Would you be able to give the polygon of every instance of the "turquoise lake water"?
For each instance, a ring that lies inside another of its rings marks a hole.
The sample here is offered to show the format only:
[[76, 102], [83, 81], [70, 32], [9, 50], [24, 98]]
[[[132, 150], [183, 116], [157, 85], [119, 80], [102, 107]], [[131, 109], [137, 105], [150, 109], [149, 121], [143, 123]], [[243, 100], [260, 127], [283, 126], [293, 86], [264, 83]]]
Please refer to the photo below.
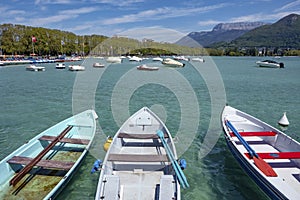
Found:
[[125, 61], [121, 64], [109, 64], [103, 69], [91, 67], [93, 62], [102, 60], [91, 58], [81, 62], [87, 69], [83, 72], [73, 72], [55, 69], [55, 64], [40, 64], [46, 67], [46, 72], [30, 72], [25, 70], [25, 65], [19, 65], [0, 68], [0, 160], [5, 157], [27, 141], [44, 130], [77, 112], [90, 108], [94, 108], [99, 116], [96, 138], [89, 153], [78, 170], [57, 199], [94, 199], [99, 174], [89, 174], [95, 159], [103, 159], [105, 155], [102, 147], [107, 135], [113, 135], [128, 116], [144, 106], [150, 107], [166, 124], [175, 139], [178, 156], [186, 158], [188, 165], [185, 173], [190, 185], [189, 189], [182, 190], [182, 199], [209, 199], [213, 200], [222, 199], [269, 199], [240, 167], [231, 154], [226, 145], [221, 126], [220, 119], [221, 110], [226, 103], [252, 115], [278, 128], [277, 122], [285, 111], [291, 124], [284, 132], [299, 141], [300, 120], [300, 57], [283, 57], [278, 60], [286, 65], [284, 69], [258, 68], [254, 62], [267, 58], [251, 57], [205, 57], [206, 63], [186, 63], [186, 67], [179, 69], [167, 68], [148, 59], [142, 62], [151, 65], [161, 67], [158, 71], [149, 72], [136, 70], [137, 63]]

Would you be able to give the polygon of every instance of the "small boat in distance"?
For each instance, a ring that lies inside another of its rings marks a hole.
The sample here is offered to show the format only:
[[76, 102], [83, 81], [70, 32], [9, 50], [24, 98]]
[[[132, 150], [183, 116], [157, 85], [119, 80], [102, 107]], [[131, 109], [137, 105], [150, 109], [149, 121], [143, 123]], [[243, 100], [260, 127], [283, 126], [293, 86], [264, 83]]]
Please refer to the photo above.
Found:
[[28, 71], [37, 71], [35, 72], [40, 71], [45, 71], [45, 67], [39, 66], [37, 66], [33, 64], [32, 64], [26, 67], [27, 72]]
[[69, 65], [69, 70], [72, 71], [84, 71], [85, 69], [85, 67], [80, 65]]
[[181, 168], [183, 165], [179, 166], [175, 146], [171, 135], [164, 123], [147, 107], [144, 107], [128, 118], [114, 136], [106, 155], [102, 165], [95, 200], [106, 199], [120, 199], [124, 200], [141, 199], [180, 199], [180, 185], [184, 188], [189, 187], [186, 178], [183, 173]]
[[141, 64], [143, 65], [140, 65], [136, 67], [138, 70], [153, 71], [159, 70], [159, 67], [146, 66], [148, 65], [145, 64]]
[[104, 68], [106, 66], [104, 64], [97, 62], [93, 64], [93, 67], [96, 68]]
[[163, 59], [159, 57], [156, 57], [152, 58], [152, 61], [157, 61], [162, 62], [163, 60]]
[[56, 69], [65, 69], [66, 67], [64, 63], [57, 63], [56, 65]]
[[200, 62], [205, 62], [204, 58], [196, 57], [197, 58], [192, 58], [191, 61]]
[[165, 58], [164, 60], [163, 58], [162, 64], [166, 65], [164, 66], [173, 67], [184, 67], [185, 65], [185, 64], [170, 58]]
[[89, 149], [95, 134], [97, 114], [94, 110], [87, 110], [62, 121], [39, 134], [9, 155], [0, 162], [0, 168], [1, 172], [0, 181], [0, 199], [21, 199], [25, 200], [38, 199], [43, 199], [45, 200], [54, 199], [70, 179], [75, 171], [79, 166]]
[[223, 128], [227, 144], [231, 152], [241, 166], [265, 193], [272, 199], [286, 199], [295, 200], [299, 199], [300, 189], [300, 184], [299, 180], [300, 176], [300, 143], [293, 139], [289, 136], [260, 120], [250, 115], [229, 106], [225, 106], [221, 116]]
[[105, 60], [109, 63], [122, 63], [122, 58], [118, 57], [109, 57]]
[[265, 60], [263, 61], [257, 61], [256, 63], [259, 67], [274, 68], [284, 68], [284, 63], [281, 62], [280, 64], [279, 62], [272, 60]]
[[135, 56], [133, 56], [129, 58], [129, 61], [141, 62], [143, 59], [139, 57]]

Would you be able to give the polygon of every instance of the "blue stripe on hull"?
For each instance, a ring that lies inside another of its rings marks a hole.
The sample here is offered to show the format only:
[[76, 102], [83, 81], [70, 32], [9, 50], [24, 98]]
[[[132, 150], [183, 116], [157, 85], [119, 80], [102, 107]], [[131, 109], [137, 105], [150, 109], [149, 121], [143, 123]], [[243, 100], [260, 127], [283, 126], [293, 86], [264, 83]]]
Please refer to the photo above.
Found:
[[264, 192], [272, 199], [285, 200], [289, 199], [287, 198], [279, 191], [274, 187], [267, 181], [264, 179], [265, 178], [258, 173], [245, 159], [239, 152], [235, 147], [236, 146], [232, 145], [226, 138], [226, 142], [231, 152], [236, 159], [240, 165], [246, 172], [256, 183], [262, 190]]

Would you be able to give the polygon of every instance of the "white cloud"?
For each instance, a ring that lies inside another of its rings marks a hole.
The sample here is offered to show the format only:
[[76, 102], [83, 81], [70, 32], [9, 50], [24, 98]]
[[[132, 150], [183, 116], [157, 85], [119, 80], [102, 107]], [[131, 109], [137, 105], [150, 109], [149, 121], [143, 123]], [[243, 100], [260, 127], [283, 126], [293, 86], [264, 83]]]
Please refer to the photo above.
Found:
[[[278, 20], [292, 13], [288, 12], [281, 12], [279, 13], [268, 14], [264, 13], [258, 13], [250, 15], [242, 16], [234, 18], [229, 19], [228, 21], [231, 22], [245, 22], [262, 21], [271, 21]], [[299, 14], [299, 11], [295, 11], [298, 12]]]
[[143, 38], [152, 39], [158, 42], [168, 42], [172, 43], [177, 41], [181, 38], [186, 35], [186, 33], [182, 33], [178, 31], [156, 26], [158, 27], [141, 27], [130, 29], [117, 33], [117, 35], [125, 36], [130, 38], [134, 38], [140, 40], [145, 39]]
[[66, 10], [62, 10], [58, 12], [61, 14], [69, 15], [78, 14], [84, 14], [93, 12], [98, 10], [98, 8], [96, 7], [81, 7], [83, 8], [74, 9]]
[[282, 7], [275, 10], [275, 12], [277, 12], [286, 10], [291, 9], [289, 8], [295, 9], [296, 6], [300, 5], [300, 0], [297, 0], [295, 1], [285, 5]]
[[43, 18], [37, 18], [30, 20], [30, 24], [33, 26], [40, 26], [63, 21], [70, 19], [75, 18], [78, 16], [76, 15], [69, 15], [59, 14], [61, 15], [57, 15]]
[[178, 8], [180, 9], [173, 7], [164, 7], [151, 10], [146, 10], [135, 14], [125, 15], [124, 16], [110, 19], [103, 20], [103, 24], [107, 25], [134, 22], [149, 20], [159, 20], [168, 18], [172, 18], [186, 16], [191, 15], [208, 12], [214, 10], [221, 8], [228, 5], [229, 4], [217, 4], [219, 5], [208, 6], [197, 8]]

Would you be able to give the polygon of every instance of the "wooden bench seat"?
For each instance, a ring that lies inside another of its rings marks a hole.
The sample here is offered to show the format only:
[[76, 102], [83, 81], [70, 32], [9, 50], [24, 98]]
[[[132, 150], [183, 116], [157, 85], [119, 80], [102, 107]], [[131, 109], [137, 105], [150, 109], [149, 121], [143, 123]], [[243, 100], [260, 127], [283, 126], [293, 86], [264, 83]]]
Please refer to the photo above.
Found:
[[[68, 143], [75, 144], [79, 144], [88, 145], [90, 141], [90, 140], [85, 139], [73, 138], [63, 138], [59, 140], [59, 142]], [[40, 140], [53, 141], [57, 138], [54, 136], [49, 136], [45, 135], [41, 137], [38, 139]]]
[[[55, 160], [40, 160], [35, 166], [47, 168], [51, 168], [65, 170], [67, 171], [68, 170], [74, 165], [74, 162], [59, 161]], [[6, 162], [12, 164], [18, 164], [27, 165], [34, 159], [32, 158], [19, 156], [15, 156], [13, 157]]]
[[[140, 134], [124, 133], [119, 133], [118, 136], [118, 138], [122, 138], [135, 139], [157, 139], [160, 138], [156, 135], [158, 134]], [[166, 138], [170, 137], [166, 134], [163, 136]]]
[[[300, 152], [275, 152], [273, 153], [257, 153], [259, 157], [261, 157], [263, 159], [300, 159]], [[250, 158], [250, 154], [249, 153], [245, 153], [245, 155], [249, 158]]]
[[[244, 137], [253, 136], [274, 136], [278, 133], [271, 131], [255, 132], [241, 132], [243, 131], [239, 132], [241, 136], [246, 136]], [[235, 137], [235, 134], [232, 132], [230, 132], [230, 136], [233, 137]]]
[[154, 155], [142, 154], [144, 155], [136, 154], [110, 154], [108, 158], [109, 161], [127, 162], [168, 162], [168, 159], [166, 155]]

